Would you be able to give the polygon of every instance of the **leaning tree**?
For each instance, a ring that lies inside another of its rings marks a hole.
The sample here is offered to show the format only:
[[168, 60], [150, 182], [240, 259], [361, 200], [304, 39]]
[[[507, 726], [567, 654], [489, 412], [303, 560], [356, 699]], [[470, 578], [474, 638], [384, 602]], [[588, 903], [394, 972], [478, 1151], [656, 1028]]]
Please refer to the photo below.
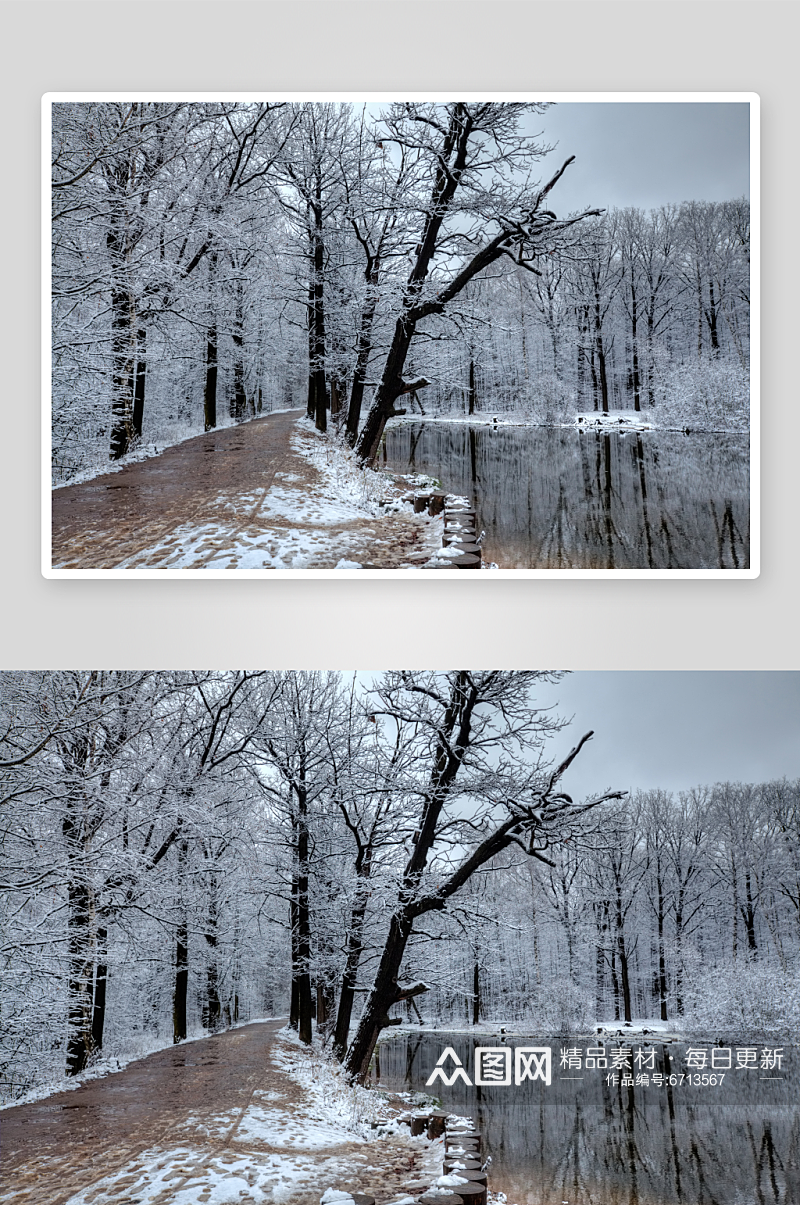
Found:
[[355, 448], [362, 461], [375, 458], [387, 419], [405, 412], [396, 408], [397, 399], [428, 384], [425, 378], [407, 382], [403, 377], [404, 365], [419, 324], [426, 318], [445, 313], [448, 305], [476, 275], [505, 256], [521, 267], [538, 274], [535, 259], [552, 251], [563, 239], [565, 230], [600, 210], [589, 210], [561, 221], [543, 203], [573, 158], [568, 159], [544, 187], [535, 187], [530, 180], [531, 164], [548, 149], [520, 131], [525, 117], [548, 107], [540, 103], [453, 102], [445, 104], [405, 102], [392, 105], [384, 120], [386, 141], [417, 155], [428, 168], [418, 206], [423, 228], [411, 257], [411, 269], [401, 293], [399, 310], [379, 385]]
[[461, 671], [447, 673], [395, 672], [385, 675], [376, 694], [375, 718], [410, 734], [418, 749], [415, 766], [409, 771], [407, 793], [416, 803], [413, 809], [414, 828], [408, 832], [405, 863], [398, 877], [392, 910], [374, 981], [345, 1060], [346, 1069], [356, 1080], [365, 1078], [380, 1032], [391, 1023], [389, 1009], [428, 990], [424, 982], [406, 982], [400, 977], [404, 954], [417, 922], [426, 915], [442, 911], [471, 878], [512, 845], [544, 863], [552, 863], [547, 851], [571, 838], [587, 812], [609, 800], [622, 798], [625, 792], [606, 792], [578, 804], [558, 789], [561, 778], [592, 734], [588, 732], [557, 767], [545, 760], [545, 740], [563, 725], [554, 717], [532, 705], [531, 690], [538, 683], [554, 680], [558, 675], [539, 671]]

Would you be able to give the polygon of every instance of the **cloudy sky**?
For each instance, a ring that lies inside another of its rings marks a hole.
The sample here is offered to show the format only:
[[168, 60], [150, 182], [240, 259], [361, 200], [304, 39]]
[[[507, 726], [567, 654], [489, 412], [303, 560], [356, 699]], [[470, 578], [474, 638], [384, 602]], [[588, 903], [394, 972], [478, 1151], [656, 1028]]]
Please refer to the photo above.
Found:
[[580, 671], [569, 675], [556, 686], [537, 692], [537, 702], [558, 704], [557, 713], [574, 719], [556, 739], [559, 754], [568, 750], [586, 730], [596, 732], [568, 772], [564, 786], [575, 798], [607, 788], [679, 790], [720, 781], [762, 781], [779, 777], [800, 778], [800, 672], [612, 671]]
[[[800, 779], [800, 671], [607, 671], [572, 671], [555, 684], [538, 687], [532, 702], [569, 723], [550, 742], [549, 757], [560, 761], [588, 730], [594, 733], [562, 780], [566, 791], [578, 799], [610, 789], [632, 790], [661, 789], [674, 792], [724, 781], [759, 782], [782, 778]], [[379, 676], [379, 671], [361, 671], [357, 675], [366, 688]]]
[[647, 208], [689, 200], [719, 201], [749, 195], [749, 105], [745, 103], [675, 102], [560, 102], [535, 119], [530, 132], [542, 132], [545, 143], [559, 145], [541, 161], [541, 177], [548, 180], [568, 156], [577, 156], [552, 194], [554, 209], [560, 216], [575, 209], [635, 206]]
[[[570, 155], [576, 157], [552, 193], [552, 207], [559, 216], [587, 208], [639, 207], [647, 209], [687, 200], [720, 201], [750, 195], [750, 106], [747, 102], [647, 101], [558, 101], [543, 113], [526, 118], [525, 131], [553, 149], [536, 164], [535, 179], [548, 180]], [[380, 102], [367, 106], [375, 117], [381, 110]]]

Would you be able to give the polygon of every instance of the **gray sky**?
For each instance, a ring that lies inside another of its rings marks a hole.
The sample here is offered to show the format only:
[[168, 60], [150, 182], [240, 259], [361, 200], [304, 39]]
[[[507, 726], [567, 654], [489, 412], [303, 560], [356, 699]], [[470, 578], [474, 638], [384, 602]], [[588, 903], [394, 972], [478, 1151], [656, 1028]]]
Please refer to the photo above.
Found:
[[552, 207], [559, 216], [577, 209], [635, 206], [647, 209], [683, 200], [714, 201], [749, 195], [749, 105], [745, 103], [677, 102], [560, 102], [535, 119], [530, 132], [542, 130], [544, 142], [559, 145], [540, 162], [541, 179], [549, 179], [565, 159], [574, 154], [576, 158], [552, 193]]
[[[539, 686], [532, 701], [536, 707], [548, 708], [570, 724], [550, 740], [549, 757], [560, 761], [588, 730], [595, 734], [566, 773], [563, 788], [577, 800], [608, 788], [627, 790], [646, 789], [683, 790], [722, 781], [762, 782], [781, 778], [800, 779], [800, 671], [607, 671], [572, 671], [553, 686]], [[380, 671], [360, 671], [357, 676], [366, 687], [380, 675]]]
[[576, 798], [608, 788], [660, 788], [674, 791], [719, 781], [763, 781], [780, 777], [800, 778], [800, 672], [719, 671], [579, 671], [566, 676], [558, 685], [536, 692], [539, 705], [558, 702], [558, 714], [575, 720], [552, 743], [556, 757], [568, 751], [585, 731], [594, 730], [596, 736], [585, 747], [564, 778], [565, 789]]

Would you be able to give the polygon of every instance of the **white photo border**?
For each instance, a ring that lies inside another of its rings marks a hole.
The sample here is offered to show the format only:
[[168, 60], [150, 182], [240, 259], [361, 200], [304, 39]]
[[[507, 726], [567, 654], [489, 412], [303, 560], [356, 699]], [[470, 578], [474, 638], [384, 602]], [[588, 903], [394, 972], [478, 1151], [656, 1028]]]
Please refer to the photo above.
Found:
[[52, 106], [57, 103], [106, 101], [185, 102], [215, 101], [384, 103], [396, 100], [446, 102], [454, 100], [607, 103], [748, 103], [750, 115], [751, 297], [750, 372], [750, 565], [741, 569], [499, 569], [467, 576], [468, 580], [573, 579], [664, 579], [754, 579], [760, 576], [761, 521], [760, 498], [760, 96], [753, 92], [499, 92], [298, 92], [174, 92], [129, 90], [121, 92], [48, 92], [42, 96], [41, 155], [41, 262], [41, 358], [42, 400], [41, 479], [41, 573], [45, 579], [267, 579], [386, 579], [406, 581], [410, 578], [438, 581], [466, 576], [459, 570], [389, 569], [154, 569], [55, 569], [52, 564], [52, 499], [51, 476], [52, 432], [52, 270], [51, 181]]

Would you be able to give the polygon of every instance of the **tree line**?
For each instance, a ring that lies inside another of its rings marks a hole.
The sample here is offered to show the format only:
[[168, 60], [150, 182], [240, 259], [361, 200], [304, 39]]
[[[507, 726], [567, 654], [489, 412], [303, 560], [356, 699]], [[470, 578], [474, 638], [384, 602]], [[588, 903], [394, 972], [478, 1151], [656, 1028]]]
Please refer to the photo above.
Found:
[[652, 1018], [690, 1028], [717, 1028], [753, 1038], [761, 1028], [792, 1041], [800, 1028], [800, 997], [796, 977], [800, 944], [800, 783], [783, 779], [757, 784], [725, 782], [673, 794], [660, 790], [640, 791], [604, 810], [601, 829], [588, 841], [564, 843], [552, 866], [531, 863], [512, 865], [476, 884], [462, 906], [476, 921], [460, 939], [450, 933], [436, 991], [425, 1003], [430, 1013], [464, 1023], [497, 1017], [538, 1022], [549, 1032], [585, 1030], [598, 1021]]
[[425, 399], [432, 411], [522, 412], [545, 424], [572, 421], [576, 412], [630, 409], [667, 426], [746, 431], [749, 426], [749, 203], [741, 199], [723, 203], [687, 202], [646, 212], [635, 208], [609, 211], [587, 223], [577, 248], [557, 248], [539, 261], [539, 274], [511, 270], [475, 282], [465, 300], [468, 304], [462, 340], [446, 339], [444, 329], [425, 356], [433, 384]]
[[412, 102], [374, 107], [326, 103], [164, 102], [63, 102], [52, 106], [53, 461], [55, 482], [127, 453], [141, 439], [161, 440], [286, 406], [304, 406], [321, 431], [332, 421], [365, 460], [374, 457], [387, 419], [410, 408], [436, 408], [460, 395], [464, 408], [531, 407], [546, 418], [564, 392], [580, 407], [650, 406], [667, 391], [665, 365], [709, 366], [718, 393], [721, 361], [740, 385], [747, 366], [748, 213], [745, 202], [601, 215], [598, 209], [559, 218], [553, 208], [566, 163], [544, 184], [533, 182], [533, 170], [547, 146], [529, 132], [546, 114], [547, 104]]
[[[567, 752], [558, 717], [536, 706], [536, 688], [558, 676], [543, 672], [388, 672], [371, 681], [334, 672], [99, 672], [3, 673], [0, 697], [3, 854], [2, 1080], [13, 1096], [35, 1083], [83, 1071], [93, 1060], [265, 1015], [287, 1014], [304, 1042], [317, 1030], [354, 1077], [364, 1078], [380, 1033], [405, 1018], [466, 1022], [508, 1017], [553, 1029], [642, 1014], [675, 1020], [707, 1007], [723, 978], [761, 967], [775, 986], [793, 976], [800, 939], [799, 784], [725, 784], [684, 793], [603, 791], [578, 802], [567, 793], [570, 766], [590, 734]], [[703, 998], [701, 980], [713, 971], [714, 981]]]
[[443, 914], [470, 880], [512, 846], [537, 859], [579, 825], [609, 794], [575, 805], [558, 787], [578, 749], [554, 766], [545, 746], [560, 725], [535, 707], [531, 691], [551, 674], [461, 671], [447, 674], [388, 672], [369, 693], [358, 682], [333, 673], [6, 673], [2, 683], [3, 887], [4, 898], [3, 1063], [7, 1087], [60, 1064], [75, 1075], [125, 1032], [162, 1036], [168, 1018], [176, 1042], [199, 1024], [211, 1031], [242, 1018], [287, 1007], [302, 1040], [310, 1042], [313, 1016], [352, 1075], [362, 1077], [392, 1008], [427, 991], [426, 982], [403, 977], [407, 948], [430, 917]]

